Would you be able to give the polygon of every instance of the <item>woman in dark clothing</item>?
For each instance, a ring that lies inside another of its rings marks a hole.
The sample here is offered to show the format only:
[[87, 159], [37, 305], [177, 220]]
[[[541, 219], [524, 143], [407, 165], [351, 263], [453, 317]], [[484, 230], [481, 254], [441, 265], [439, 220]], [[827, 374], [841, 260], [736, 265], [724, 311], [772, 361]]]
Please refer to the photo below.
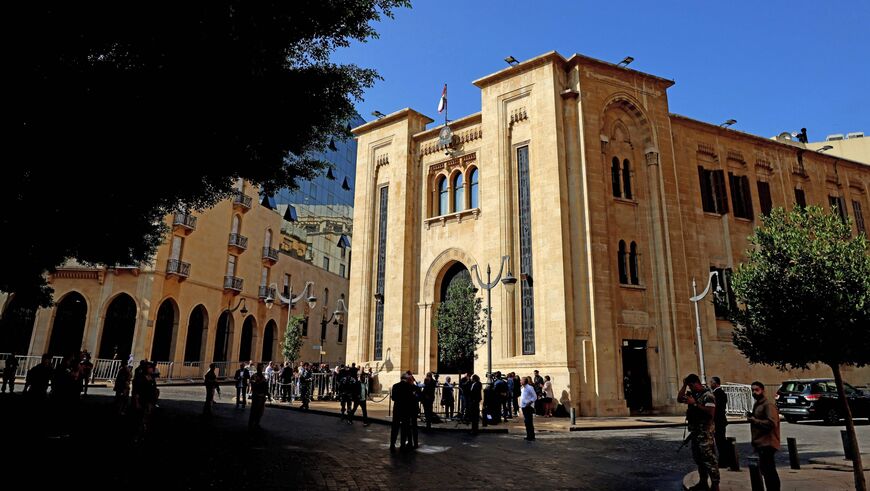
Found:
[[452, 419], [454, 410], [454, 392], [450, 377], [447, 377], [442, 389], [441, 405], [445, 407], [445, 417], [448, 419]]
[[433, 407], [435, 398], [436, 384], [434, 380], [432, 372], [428, 372], [424, 380], [422, 392], [422, 400], [426, 421], [426, 428], [430, 430], [434, 417]]

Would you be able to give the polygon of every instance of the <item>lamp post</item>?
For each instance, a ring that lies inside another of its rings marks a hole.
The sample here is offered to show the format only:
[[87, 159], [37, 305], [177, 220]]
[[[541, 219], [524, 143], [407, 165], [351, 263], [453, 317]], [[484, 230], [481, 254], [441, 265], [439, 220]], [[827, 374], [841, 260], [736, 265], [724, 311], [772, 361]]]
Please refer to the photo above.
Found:
[[323, 315], [321, 322], [320, 347], [320, 364], [322, 364], [323, 350], [323, 346], [327, 325], [331, 322], [337, 326], [342, 323], [343, 317], [347, 312], [346, 306], [343, 298], [339, 298], [338, 303], [337, 310], [333, 311], [331, 315], [328, 319]]
[[492, 375], [492, 323], [491, 314], [492, 310], [491, 301], [491, 290], [501, 281], [506, 287], [508, 294], [512, 293], [517, 280], [510, 271], [510, 267], [508, 264], [508, 271], [506, 276], [502, 278], [505, 264], [510, 260], [510, 256], [504, 255], [502, 259], [499, 271], [494, 281], [491, 281], [491, 268], [488, 263], [486, 272], [487, 278], [485, 284], [481, 279], [477, 265], [472, 266], [472, 271], [474, 271], [478, 286], [487, 291], [487, 348], [488, 352], [487, 371], [487, 379], [490, 379]]
[[[231, 305], [231, 301], [228, 303], [228, 307], [223, 312], [231, 314], [237, 310], [241, 307], [240, 313], [244, 315], [248, 313], [246, 306], [246, 298], [240, 298], [235, 307], [231, 308], [230, 309], [229, 305]], [[229, 332], [229, 326], [230, 316], [226, 316], [224, 335], [223, 348], [223, 360], [224, 362], [228, 361], [227, 356]]]
[[717, 277], [717, 286], [714, 295], [722, 292], [721, 283], [719, 279], [717, 271], [712, 271], [709, 275], [706, 287], [700, 295], [697, 294], [695, 277], [692, 278], [693, 297], [690, 298], [690, 301], [694, 302], [694, 306], [696, 321], [696, 334], [698, 350], [699, 363], [702, 383], [706, 384], [706, 378], [704, 358], [700, 324], [698, 302], [704, 298], [709, 292], [714, 277]]
[[[270, 291], [264, 300], [267, 308], [271, 309], [276, 300], [282, 305], [289, 305], [291, 309], [302, 299], [306, 298], [310, 309], [314, 309], [317, 299], [313, 294], [309, 295], [309, 291], [313, 289], [314, 283], [309, 281], [305, 285], [304, 289], [298, 296], [294, 297], [292, 293], [292, 285], [288, 292], [289, 296], [285, 297], [277, 290], [277, 283], [270, 283]], [[275, 292], [276, 298], [271, 297], [271, 291]]]

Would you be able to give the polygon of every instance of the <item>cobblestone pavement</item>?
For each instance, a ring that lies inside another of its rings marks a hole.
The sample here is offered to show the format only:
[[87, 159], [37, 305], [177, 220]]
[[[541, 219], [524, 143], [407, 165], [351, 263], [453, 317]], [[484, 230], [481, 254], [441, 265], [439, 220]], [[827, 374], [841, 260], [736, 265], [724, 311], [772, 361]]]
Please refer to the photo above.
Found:
[[[226, 392], [211, 420], [201, 418], [203, 388], [193, 387], [162, 387], [160, 405], [151, 428], [143, 441], [134, 442], [136, 423], [113, 415], [107, 389], [96, 389], [81, 406], [69, 437], [53, 438], [57, 420], [36, 420], [39, 413], [24, 406], [19, 396], [0, 398], [0, 421], [4, 421], [3, 455], [14, 451], [16, 466], [40, 483], [69, 481], [72, 486], [83, 483], [126, 490], [147, 488], [194, 489], [395, 489], [566, 488], [600, 490], [613, 489], [679, 489], [683, 476], [694, 468], [688, 449], [676, 453], [683, 431], [677, 428], [583, 432], [541, 432], [534, 443], [525, 442], [518, 433], [471, 436], [452, 433], [421, 434], [418, 451], [391, 455], [388, 450], [389, 427], [381, 425], [345, 425], [338, 418], [267, 408], [260, 431], [247, 431], [248, 409], [234, 409]], [[840, 433], [833, 427], [783, 424], [784, 439], [789, 427], [800, 431], [800, 440], [807, 440], [808, 455], [836, 454]], [[741, 424], [735, 432], [745, 456], [748, 428]], [[870, 444], [870, 427], [862, 426], [858, 436]]]

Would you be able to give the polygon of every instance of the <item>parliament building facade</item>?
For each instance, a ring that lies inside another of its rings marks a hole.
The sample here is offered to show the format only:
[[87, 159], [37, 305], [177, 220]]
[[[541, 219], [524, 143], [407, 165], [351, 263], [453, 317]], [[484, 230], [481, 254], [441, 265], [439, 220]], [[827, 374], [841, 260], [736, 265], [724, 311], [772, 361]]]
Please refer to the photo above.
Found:
[[[724, 316], [735, 301], [729, 283], [731, 273], [746, 257], [748, 238], [770, 208], [818, 203], [851, 218], [855, 233], [863, 233], [870, 189], [870, 165], [817, 152], [788, 136], [764, 138], [670, 113], [668, 99], [669, 80], [577, 54], [567, 58], [553, 51], [474, 81], [481, 93], [481, 111], [450, 122], [446, 140], [442, 126], [426, 127], [433, 120], [412, 109], [404, 109], [355, 128], [358, 144], [354, 218], [354, 265], [349, 279], [347, 359], [378, 367], [384, 386], [405, 370], [447, 372], [438, 355], [435, 315], [451, 281], [477, 265], [483, 275], [489, 263], [497, 273], [502, 256], [509, 255], [508, 268], [520, 280], [512, 294], [502, 284], [492, 289], [492, 369], [526, 375], [536, 369], [552, 377], [557, 399], [586, 416], [628, 415], [622, 383], [627, 372], [648, 387], [648, 403], [660, 411], [676, 411], [675, 398], [683, 376], [699, 369], [692, 287], [693, 277], [702, 292], [713, 270], [725, 293], [713, 303], [711, 294], [699, 304], [706, 373], [727, 382], [748, 383], [756, 379], [775, 384], [789, 376], [831, 376], [827, 367], [785, 374], [769, 367], [751, 366], [731, 342], [733, 326]], [[846, 370], [845, 379], [856, 385], [870, 383], [870, 370]], [[481, 377], [486, 372], [487, 348], [484, 344], [472, 364]]]

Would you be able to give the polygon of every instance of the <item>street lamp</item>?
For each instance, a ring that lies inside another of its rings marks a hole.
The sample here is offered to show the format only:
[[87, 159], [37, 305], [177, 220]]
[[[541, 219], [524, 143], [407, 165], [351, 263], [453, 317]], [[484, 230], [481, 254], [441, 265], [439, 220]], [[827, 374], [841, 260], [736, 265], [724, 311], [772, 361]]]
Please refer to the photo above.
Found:
[[513, 276], [508, 265], [508, 271], [506, 276], [502, 279], [505, 263], [509, 262], [510, 256], [504, 255], [502, 259], [499, 271], [495, 280], [491, 282], [491, 267], [487, 263], [487, 280], [485, 284], [481, 279], [477, 265], [472, 266], [472, 271], [474, 271], [479, 287], [487, 291], [487, 330], [488, 368], [487, 379], [490, 379], [492, 375], [492, 323], [491, 314], [492, 310], [491, 303], [491, 290], [501, 281], [505, 286], [509, 295], [513, 293], [514, 287], [517, 282], [517, 278]]
[[825, 145], [823, 146], [817, 150], [817, 152], [822, 153], [828, 150], [830, 150], [834, 148], [832, 145]]
[[342, 323], [343, 318], [347, 311], [345, 303], [343, 298], [339, 298], [338, 303], [337, 310], [334, 311], [328, 319], [323, 315], [321, 322], [320, 349], [320, 362], [322, 365], [323, 347], [327, 325], [331, 322], [337, 326]]
[[709, 275], [708, 282], [703, 292], [699, 295], [697, 294], [695, 277], [692, 280], [693, 296], [689, 300], [695, 303], [694, 307], [696, 320], [696, 332], [700, 370], [702, 383], [706, 385], [706, 377], [700, 324], [699, 315], [698, 302], [704, 298], [709, 292], [714, 277], [717, 277], [717, 285], [713, 295], [721, 294], [723, 291], [717, 271], [712, 271]]
[[[248, 313], [248, 309], [246, 307], [246, 298], [240, 298], [235, 307], [231, 308], [228, 306], [231, 305], [231, 299], [227, 308], [225, 308], [223, 312], [231, 314], [237, 310], [241, 307], [240, 313], [244, 315]], [[228, 361], [227, 356], [229, 332], [229, 328], [230, 316], [226, 316], [225, 324], [224, 328], [223, 355], [223, 361]]]
[[[291, 309], [301, 300], [307, 296], [310, 290], [313, 291], [314, 283], [309, 281], [306, 284], [301, 294], [295, 297], [292, 295], [292, 285], [288, 291], [289, 297], [283, 297], [277, 288], [277, 283], [271, 283], [269, 293], [264, 300], [267, 308], [270, 310], [277, 299], [281, 305], [290, 305]], [[307, 302], [310, 309], [314, 309], [317, 299], [313, 294], [307, 297]], [[271, 292], [275, 292], [276, 298], [272, 297]]]

